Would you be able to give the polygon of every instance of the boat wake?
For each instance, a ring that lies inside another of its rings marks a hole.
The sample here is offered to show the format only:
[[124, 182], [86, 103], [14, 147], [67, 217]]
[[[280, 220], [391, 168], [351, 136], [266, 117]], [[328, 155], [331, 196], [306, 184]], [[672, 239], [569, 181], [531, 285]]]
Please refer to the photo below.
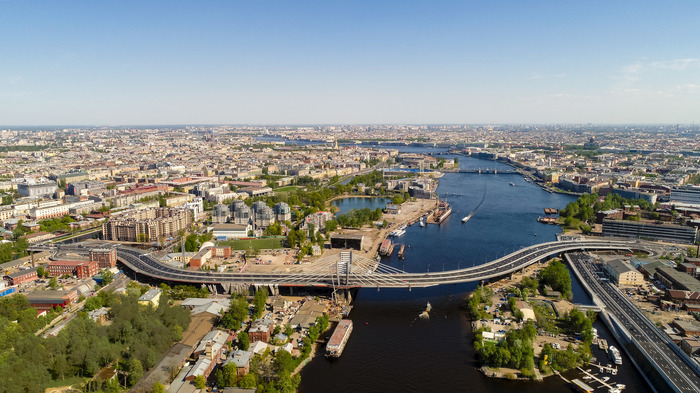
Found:
[[462, 219], [462, 222], [465, 223], [473, 216], [485, 201], [486, 195], [486, 187], [484, 187], [484, 192], [482, 198], [482, 199], [476, 207], [466, 216]]

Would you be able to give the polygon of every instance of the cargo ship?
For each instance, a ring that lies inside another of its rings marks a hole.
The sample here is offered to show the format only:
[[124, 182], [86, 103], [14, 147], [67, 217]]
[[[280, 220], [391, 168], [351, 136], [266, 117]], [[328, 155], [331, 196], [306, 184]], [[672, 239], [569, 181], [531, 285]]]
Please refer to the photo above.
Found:
[[326, 346], [326, 356], [333, 358], [338, 358], [342, 353], [351, 333], [353, 329], [353, 324], [351, 320], [345, 319], [340, 321], [335, 329], [328, 342]]
[[451, 208], [450, 204], [445, 201], [440, 201], [437, 209], [434, 213], [433, 217], [435, 222], [439, 224], [443, 222], [452, 212], [452, 208]]

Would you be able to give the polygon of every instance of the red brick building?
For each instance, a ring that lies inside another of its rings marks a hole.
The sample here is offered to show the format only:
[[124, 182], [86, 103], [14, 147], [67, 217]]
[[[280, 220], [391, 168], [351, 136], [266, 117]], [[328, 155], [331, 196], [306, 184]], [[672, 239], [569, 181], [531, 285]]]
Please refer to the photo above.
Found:
[[38, 267], [25, 270], [21, 270], [17, 272], [5, 275], [3, 278], [7, 281], [9, 286], [18, 285], [28, 282], [34, 281], [38, 279], [37, 271]]
[[94, 249], [90, 250], [90, 260], [97, 262], [100, 269], [111, 268], [116, 267], [117, 257], [116, 248]]
[[99, 270], [98, 262], [94, 261], [56, 261], [49, 263], [47, 269], [51, 275], [56, 276], [69, 275], [73, 275], [80, 279], [89, 278], [97, 274]]
[[49, 290], [45, 291], [39, 291], [28, 293], [26, 297], [32, 308], [33, 306], [39, 312], [47, 310], [51, 310], [57, 307], [65, 308], [78, 299], [77, 291], [73, 290], [69, 291], [59, 290]]
[[251, 343], [258, 341], [261, 341], [266, 343], [269, 342], [271, 336], [274, 328], [274, 321], [270, 319], [259, 319], [252, 322], [251, 326], [248, 333], [249, 337]]

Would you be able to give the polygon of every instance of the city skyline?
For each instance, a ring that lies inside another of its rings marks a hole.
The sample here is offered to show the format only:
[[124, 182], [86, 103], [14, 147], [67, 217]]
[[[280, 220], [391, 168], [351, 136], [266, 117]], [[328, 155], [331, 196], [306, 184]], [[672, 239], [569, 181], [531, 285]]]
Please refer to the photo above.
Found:
[[267, 5], [219, 2], [188, 4], [122, 2], [117, 5], [105, 4], [1, 1], [0, 6], [0, 33], [13, 39], [0, 43], [0, 51], [6, 55], [0, 66], [0, 122], [6, 125], [249, 124], [555, 124], [567, 123], [628, 124], [694, 124], [700, 101], [699, 29], [693, 19], [700, 7], [694, 2], [667, 4], [636, 2], [581, 4], [542, 2], [537, 4], [452, 2], [436, 5], [425, 2], [397, 2], [341, 4], [281, 3]]

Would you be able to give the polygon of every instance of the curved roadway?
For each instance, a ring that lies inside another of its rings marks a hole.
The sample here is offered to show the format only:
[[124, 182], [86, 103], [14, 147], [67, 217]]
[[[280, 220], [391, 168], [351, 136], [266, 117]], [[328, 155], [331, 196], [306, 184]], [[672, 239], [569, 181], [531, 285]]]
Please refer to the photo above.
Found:
[[527, 247], [493, 261], [477, 266], [463, 269], [439, 272], [419, 273], [385, 273], [371, 272], [340, 274], [340, 278], [335, 271], [302, 273], [226, 273], [195, 271], [173, 268], [159, 262], [141, 250], [122, 246], [118, 246], [118, 259], [133, 271], [151, 277], [168, 281], [198, 284], [249, 284], [295, 286], [331, 286], [351, 288], [366, 287], [425, 287], [443, 284], [450, 284], [483, 280], [508, 274], [553, 255], [567, 251], [602, 250], [628, 250], [635, 242], [605, 240], [601, 241], [559, 241], [539, 244]]

